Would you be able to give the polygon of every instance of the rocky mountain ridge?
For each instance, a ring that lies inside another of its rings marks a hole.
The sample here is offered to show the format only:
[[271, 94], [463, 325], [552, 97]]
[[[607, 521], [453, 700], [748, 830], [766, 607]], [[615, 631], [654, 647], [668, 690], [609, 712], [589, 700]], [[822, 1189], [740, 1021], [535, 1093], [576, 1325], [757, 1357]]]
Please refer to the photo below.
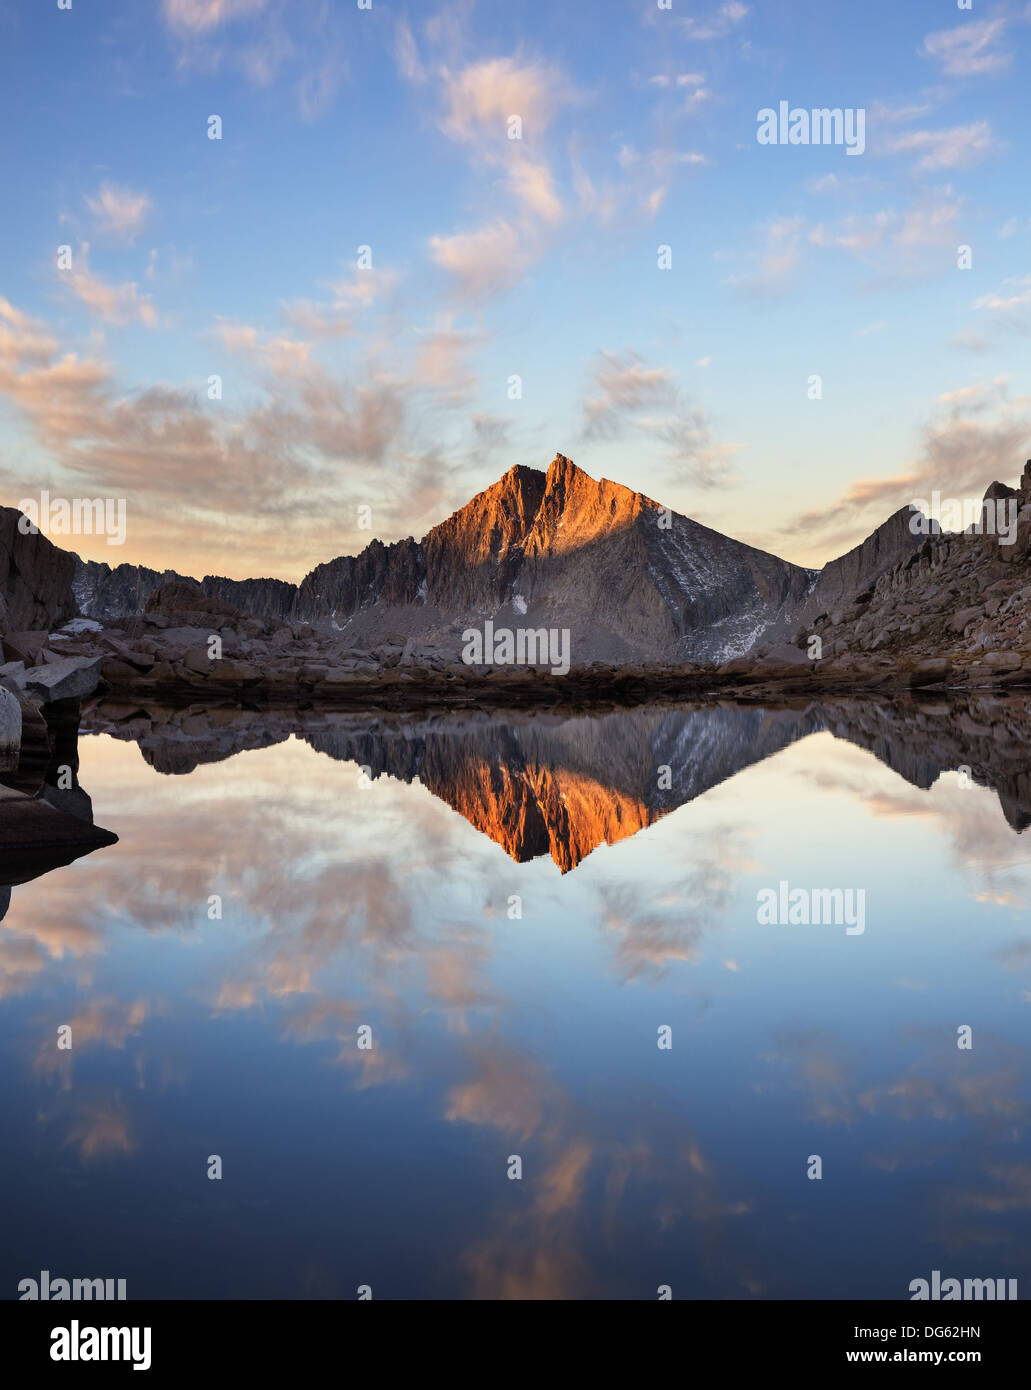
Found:
[[[942, 659], [961, 665], [961, 684], [981, 684], [981, 673], [1026, 673], [1031, 666], [1031, 627], [1020, 610], [1031, 585], [1031, 484], [1026, 473], [1020, 489], [993, 482], [985, 503], [1020, 511], [1012, 536], [942, 533], [908, 507], [899, 510], [854, 549], [818, 571], [805, 570], [715, 532], [621, 485], [592, 478], [559, 454], [545, 473], [518, 465], [418, 541], [372, 542], [356, 557], [344, 556], [319, 566], [297, 586], [277, 580], [196, 579], [134, 567], [85, 564], [39, 535], [22, 535], [14, 510], [4, 509], [0, 531], [0, 594], [7, 604], [5, 658], [22, 661], [44, 693], [55, 686], [57, 656], [97, 657], [101, 646], [85, 632], [61, 631], [41, 654], [34, 629], [60, 628], [75, 607], [107, 626], [129, 626], [164, 592], [163, 607], [197, 608], [198, 622], [180, 622], [189, 650], [171, 634], [140, 631], [128, 664], [116, 652], [128, 634], [106, 641], [106, 669], [150, 681], [156, 671], [180, 682], [185, 659], [194, 676], [228, 673], [243, 658], [244, 672], [232, 687], [302, 688], [338, 680], [331, 667], [378, 678], [391, 664], [462, 673], [463, 634], [490, 621], [499, 629], [570, 633], [571, 665], [619, 670], [711, 668], [735, 677], [752, 668], [795, 667], [797, 677], [920, 666]], [[211, 664], [201, 651], [204, 631], [229, 631], [228, 665]], [[178, 626], [159, 613], [147, 619], [152, 629]], [[533, 676], [536, 658], [504, 674]]]
[[389, 627], [456, 653], [462, 629], [488, 615], [515, 628], [524, 616], [528, 625], [577, 629], [581, 660], [685, 659], [718, 661], [747, 651], [760, 636], [781, 626], [813, 590], [815, 574], [713, 531], [619, 484], [593, 478], [558, 454], [546, 472], [518, 465], [418, 541], [411, 538], [387, 545], [375, 539], [357, 557], [344, 556], [317, 567], [297, 586], [276, 580], [235, 581], [211, 575], [199, 581], [174, 573], [78, 561], [74, 586], [80, 612], [104, 622], [139, 614], [153, 594], [167, 582], [193, 584], [207, 595], [254, 615], [334, 627], [347, 632], [359, 646]]
[[[995, 481], [985, 493], [982, 520], [960, 533], [935, 531], [921, 539], [917, 549], [844, 604], [815, 616], [808, 633], [820, 637], [823, 656], [839, 664], [853, 661], [861, 665], [870, 655], [930, 672], [943, 682], [968, 683], [980, 672], [999, 676], [1027, 674], [1031, 659], [1031, 463], [1029, 459], [1017, 490]], [[1012, 507], [1013, 528], [1001, 533], [992, 509], [999, 505]]]

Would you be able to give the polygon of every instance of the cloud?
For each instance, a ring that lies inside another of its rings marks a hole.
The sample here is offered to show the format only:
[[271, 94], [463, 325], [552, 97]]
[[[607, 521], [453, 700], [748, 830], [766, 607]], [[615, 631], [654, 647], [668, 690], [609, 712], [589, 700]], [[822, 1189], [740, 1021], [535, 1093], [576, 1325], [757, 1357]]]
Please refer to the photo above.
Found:
[[622, 356], [603, 351], [594, 368], [596, 392], [584, 401], [584, 438], [589, 439], [611, 439], [621, 437], [629, 416], [651, 406], [673, 403], [677, 397], [671, 368], [646, 368], [636, 353], [628, 352]]
[[841, 179], [833, 172], [822, 176], [811, 179], [805, 185], [806, 191], [813, 195], [817, 195], [835, 190], [841, 186]]
[[388, 298], [400, 281], [397, 271], [379, 269], [372, 266], [363, 267], [355, 263], [349, 266], [349, 273], [334, 282], [323, 283], [331, 297], [325, 301], [297, 300], [281, 305], [282, 317], [313, 341], [346, 337], [354, 331], [356, 316]]
[[69, 1128], [65, 1141], [65, 1146], [77, 1148], [84, 1164], [98, 1159], [130, 1156], [138, 1146], [133, 1134], [128, 1110], [119, 1096], [92, 1103], [81, 1104], [77, 1118]]
[[336, 56], [331, 55], [302, 75], [297, 84], [298, 108], [302, 118], [308, 122], [313, 122], [325, 115], [331, 106], [336, 92], [347, 71], [346, 64]]
[[451, 138], [463, 143], [506, 142], [508, 117], [519, 116], [526, 136], [533, 138], [546, 130], [560, 107], [573, 99], [572, 87], [559, 69], [547, 63], [520, 64], [511, 58], [497, 58], [470, 65], [454, 74], [444, 71], [446, 110], [441, 126]]
[[1010, 397], [1008, 378], [1001, 376], [989, 381], [980, 381], [941, 394], [922, 432], [922, 448], [905, 470], [886, 477], [857, 479], [837, 500], [801, 515], [782, 534], [809, 534], [815, 543], [838, 544], [841, 552], [862, 540], [892, 512], [938, 489], [944, 496], [980, 498], [991, 480], [1013, 478], [1031, 440], [1031, 397]]
[[444, 1111], [446, 1120], [491, 1128], [525, 1142], [540, 1129], [547, 1104], [554, 1105], [556, 1088], [545, 1070], [526, 1056], [509, 1054], [496, 1046], [490, 1049], [478, 1047], [471, 1051], [475, 1070], [470, 1078], [451, 1088], [446, 1097]]
[[738, 443], [714, 443], [712, 436], [712, 423], [707, 411], [699, 407], [681, 409], [674, 415], [663, 418], [644, 418], [639, 422], [641, 429], [665, 445], [666, 480], [671, 483], [689, 481], [705, 490], [730, 485], [738, 480], [733, 461], [741, 449]]
[[183, 34], [195, 35], [210, 32], [230, 22], [260, 13], [265, 7], [267, 0], [163, 0], [162, 9], [165, 20], [169, 27]]
[[[477, 379], [468, 362], [468, 356], [481, 339], [477, 335], [455, 329], [449, 316], [444, 315], [433, 332], [419, 333], [412, 376], [414, 383], [438, 393], [438, 398], [456, 406], [468, 403], [475, 392]], [[473, 416], [474, 433], [478, 446], [482, 439]]]
[[[289, 69], [296, 109], [302, 121], [313, 122], [324, 116], [331, 106], [338, 87], [349, 71], [344, 50], [348, 40], [346, 10], [312, 0], [296, 0], [289, 6], [281, 3], [269, 5], [267, 0], [164, 0], [162, 8], [166, 26], [177, 40], [176, 65], [181, 72], [212, 74], [228, 66], [241, 71], [248, 82], [259, 88], [270, 88]], [[237, 21], [253, 21], [247, 41], [220, 32]]]
[[507, 445], [511, 428], [511, 422], [508, 418], [488, 413], [474, 413], [472, 419], [476, 441], [474, 447], [477, 465], [487, 463], [496, 451], [503, 448]]
[[[380, 523], [388, 523], [392, 506], [403, 506], [409, 526], [412, 499], [421, 485], [420, 421], [410, 411], [415, 391], [447, 404], [442, 389], [377, 370], [371, 362], [339, 379], [310, 359], [308, 346], [245, 324], [221, 324], [221, 339], [257, 367], [262, 395], [243, 411], [200, 399], [196, 391], [158, 382], [145, 390], [119, 392], [110, 365], [94, 356], [63, 352], [55, 336], [4, 301], [0, 301], [0, 393], [22, 411], [45, 457], [45, 471], [39, 485], [63, 473], [65, 487], [87, 486], [103, 495], [129, 498], [131, 548], [118, 558], [209, 573], [215, 566], [210, 537], [215, 527], [222, 539], [217, 563], [222, 573], [284, 573], [290, 579], [340, 551], [340, 534], [357, 501], [377, 500]], [[22, 460], [17, 477], [0, 469], [4, 486], [21, 497], [30, 483]], [[224, 536], [225, 516], [234, 517], [232, 536]], [[381, 474], [390, 450], [391, 475]]]
[[230, 323], [219, 319], [216, 325], [216, 333], [229, 352], [245, 352], [256, 362], [271, 372], [282, 375], [305, 371], [310, 365], [310, 345], [305, 342], [267, 334], [252, 325]]
[[417, 45], [407, 20], [402, 18], [398, 20], [395, 26], [393, 54], [399, 73], [405, 80], [414, 85], [422, 85], [427, 79], [427, 74], [419, 56]]
[[726, 0], [705, 20], [690, 17], [679, 20], [679, 27], [686, 38], [698, 41], [707, 41], [722, 38], [733, 32], [744, 20], [749, 12], [749, 7], [740, 0]]
[[980, 297], [973, 302], [974, 309], [987, 312], [997, 323], [1027, 331], [1031, 328], [1031, 276], [1006, 278], [1000, 290]]
[[388, 294], [398, 283], [398, 273], [391, 270], [381, 270], [372, 266], [364, 267], [355, 264], [351, 269], [350, 276], [330, 284], [333, 295], [333, 309], [349, 312], [368, 308]]
[[811, 244], [825, 249], [834, 248], [860, 254], [870, 251], [881, 243], [892, 226], [896, 224], [896, 214], [882, 211], [868, 216], [851, 215], [841, 220], [832, 230], [820, 222], [808, 233], [808, 239]]
[[140, 294], [135, 282], [109, 283], [90, 272], [88, 261], [89, 244], [84, 242], [73, 257], [71, 269], [57, 271], [61, 282], [101, 320], [117, 325], [138, 322], [150, 328], [157, 324], [157, 314], [150, 296]]
[[996, 147], [993, 140], [991, 124], [987, 119], [972, 124], [939, 131], [914, 131], [892, 137], [884, 145], [889, 153], [920, 153], [916, 167], [921, 172], [931, 172], [946, 169], [970, 167], [984, 158]]
[[619, 209], [622, 198], [621, 192], [607, 182], [600, 190], [581, 162], [574, 144], [570, 151], [570, 160], [572, 168], [572, 185], [580, 210], [586, 215], [595, 219], [603, 226], [612, 221]]
[[870, 110], [870, 121], [879, 124], [899, 124], [922, 118], [930, 113], [933, 108], [932, 102], [928, 101], [896, 105], [879, 101], [874, 102]]
[[622, 144], [617, 153], [617, 162], [623, 170], [642, 166], [658, 174], [666, 174], [678, 165], [695, 166], [705, 165], [708, 161], [702, 153], [659, 148], [644, 153], [638, 152], [632, 145]]
[[977, 21], [967, 20], [953, 28], [932, 33], [925, 38], [921, 53], [937, 62], [946, 76], [982, 76], [1007, 70], [1012, 62], [1012, 53], [999, 47], [1006, 27], [1005, 17]]
[[808, 232], [807, 241], [818, 248], [843, 250], [869, 262], [872, 252], [883, 249], [885, 254], [878, 259], [882, 269], [902, 264], [910, 260], [910, 253], [926, 247], [955, 246], [956, 224], [963, 207], [962, 199], [940, 201], [928, 198], [919, 200], [903, 212], [892, 209], [883, 209], [868, 214], [847, 216], [832, 224], [818, 223]]
[[672, 185], [675, 169], [682, 167], [700, 167], [709, 163], [705, 155], [694, 151], [680, 151], [667, 145], [643, 152], [625, 141], [618, 144], [614, 159], [623, 176], [618, 183], [606, 178], [597, 180], [586, 170], [581, 158], [578, 139], [570, 141], [569, 157], [572, 174], [572, 189], [580, 211], [604, 227], [612, 222], [621, 211], [631, 211], [638, 219], [642, 213], [651, 219], [661, 209]]
[[[119, 560], [200, 574], [217, 572], [240, 578], [260, 574], [298, 581], [312, 567], [369, 540], [355, 532], [356, 505], [375, 505], [376, 534], [384, 541], [425, 529], [470, 495], [485, 459], [495, 466], [504, 442], [468, 410], [477, 382], [468, 360], [481, 338], [441, 315], [432, 329], [383, 332], [381, 350], [390, 352], [391, 364], [381, 361], [370, 338], [331, 371], [318, 358], [320, 339], [251, 323], [216, 319], [209, 332], [236, 361], [207, 353], [208, 369], [225, 375], [225, 399], [207, 400], [205, 382], [156, 382], [145, 390], [120, 388], [115, 369], [97, 353], [95, 337], [82, 352], [8, 301], [0, 297], [0, 397], [19, 413], [24, 446], [16, 463], [0, 459], [0, 485], [12, 500], [59, 481], [69, 495], [104, 495], [128, 498], [129, 537]], [[106, 545], [82, 545], [86, 558], [111, 560]], [[282, 312], [300, 317], [303, 311], [293, 304]]]
[[602, 351], [593, 368], [595, 390], [584, 401], [584, 439], [619, 439], [631, 428], [666, 447], [662, 457], [668, 481], [684, 482], [686, 478], [707, 489], [732, 480], [731, 460], [740, 446], [714, 443], [712, 423], [706, 411], [681, 399], [671, 368], [646, 366], [635, 352], [619, 354]]
[[135, 193], [126, 188], [104, 181], [94, 198], [87, 196], [85, 200], [96, 221], [96, 229], [100, 234], [131, 243], [135, 241], [152, 206], [150, 198], [145, 193]]
[[330, 305], [304, 300], [285, 303], [281, 310], [283, 318], [312, 340], [344, 338], [353, 332], [353, 319], [341, 315]]
[[[572, 85], [559, 68], [545, 62], [524, 62], [506, 56], [470, 64], [455, 71], [441, 67], [444, 107], [439, 126], [449, 137], [469, 150], [471, 164], [490, 190], [491, 218], [472, 230], [431, 236], [429, 244], [432, 261], [454, 276], [459, 294], [477, 302], [514, 286], [544, 249], [543, 231], [563, 221], [565, 205], [549, 163], [539, 149], [558, 109], [577, 99]], [[513, 206], [499, 212], [494, 192], [500, 187], [506, 190]], [[401, 33], [402, 65], [410, 68], [412, 57], [407, 38]], [[520, 121], [519, 139], [509, 139], [511, 117]]]
[[531, 213], [545, 221], [555, 223], [562, 219], [564, 205], [556, 193], [551, 173], [546, 165], [533, 163], [526, 159], [517, 159], [509, 176], [509, 187], [519, 202]]
[[435, 263], [454, 277], [462, 294], [474, 300], [480, 300], [507, 289], [516, 284], [533, 259], [534, 251], [533, 239], [526, 229], [517, 227], [502, 217], [473, 231], [430, 238], [430, 254]]
[[[786, 293], [803, 265], [805, 247], [848, 254], [876, 271], [876, 278], [867, 284], [887, 284], [954, 270], [958, 220], [965, 204], [947, 188], [943, 194], [921, 193], [909, 207], [902, 210], [887, 208], [861, 214], [850, 214], [833, 221], [809, 222], [802, 216], [776, 219], [762, 227], [760, 247], [750, 255], [755, 268], [728, 278], [728, 283], [752, 298], [771, 298]], [[928, 248], [940, 251], [940, 255], [928, 257]]]
[[704, 86], [706, 80], [704, 74], [697, 72], [687, 72], [674, 75], [658, 74], [648, 79], [649, 84], [662, 89], [699, 88]]
[[805, 219], [796, 216], [788, 218], [774, 218], [762, 227], [762, 248], [752, 256], [756, 267], [746, 274], [729, 277], [728, 283], [749, 297], [763, 298], [781, 295], [793, 279], [801, 264]]

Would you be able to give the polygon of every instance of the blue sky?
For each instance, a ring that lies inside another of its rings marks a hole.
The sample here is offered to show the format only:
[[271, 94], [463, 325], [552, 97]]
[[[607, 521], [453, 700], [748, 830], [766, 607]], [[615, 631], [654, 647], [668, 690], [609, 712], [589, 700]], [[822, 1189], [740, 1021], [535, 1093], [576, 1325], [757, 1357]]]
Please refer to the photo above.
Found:
[[[799, 0], [492, 5], [310, 4], [305, 0], [171, 0], [152, 5], [71, 3], [0, 5], [0, 166], [7, 195], [0, 225], [0, 480], [5, 504], [40, 493], [127, 498], [127, 543], [76, 537], [81, 554], [203, 573], [298, 578], [315, 563], [364, 546], [356, 508], [372, 507], [372, 531], [385, 540], [419, 534], [516, 463], [545, 467], [556, 451], [722, 530], [804, 564], [820, 564], [855, 543], [894, 509], [917, 497], [979, 495], [992, 477], [1015, 480], [1031, 442], [1027, 65], [1031, 4], [874, 0], [861, 6]], [[779, 103], [866, 111], [866, 149], [757, 143], [757, 112]], [[208, 139], [209, 116], [222, 118], [222, 140]], [[210, 376], [221, 377], [221, 400], [207, 397]]]

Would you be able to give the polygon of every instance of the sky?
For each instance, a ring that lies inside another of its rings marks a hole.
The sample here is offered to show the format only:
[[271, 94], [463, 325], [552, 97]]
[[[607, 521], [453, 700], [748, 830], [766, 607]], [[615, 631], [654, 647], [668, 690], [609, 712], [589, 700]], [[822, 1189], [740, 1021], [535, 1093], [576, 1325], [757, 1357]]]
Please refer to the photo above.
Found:
[[[873, 0], [861, 5], [812, 0], [602, 0], [554, 5], [301, 0], [70, 0], [70, 5], [0, 0], [0, 499], [125, 498], [126, 537], [53, 537], [88, 558], [203, 574], [299, 579], [318, 562], [426, 530], [518, 463], [544, 469], [556, 453], [746, 542], [812, 567], [843, 553], [899, 507], [917, 499], [978, 497], [993, 478], [1014, 483], [1031, 451], [1031, 208], [1027, 129], [1031, 7], [1027, 0]], [[759, 112], [788, 105], [865, 113], [865, 146], [759, 143]]]

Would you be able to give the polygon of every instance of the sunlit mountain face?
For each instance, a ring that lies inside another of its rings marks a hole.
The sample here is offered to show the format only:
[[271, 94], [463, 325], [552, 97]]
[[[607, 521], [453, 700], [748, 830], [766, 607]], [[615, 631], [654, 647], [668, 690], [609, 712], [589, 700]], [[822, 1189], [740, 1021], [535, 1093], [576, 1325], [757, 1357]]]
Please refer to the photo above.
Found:
[[[468, 713], [400, 718], [296, 712], [271, 719], [237, 710], [87, 709], [76, 751], [80, 794], [117, 840], [13, 888], [0, 933], [0, 1077], [8, 1103], [0, 1159], [19, 1198], [0, 1251], [0, 1288], [42, 1270], [126, 1277], [129, 1297], [351, 1297], [365, 1283], [380, 1297], [652, 1297], [666, 1283], [676, 1297], [901, 1298], [932, 1269], [1029, 1279], [1027, 1018], [1031, 965], [1027, 927], [1028, 701], [995, 700], [801, 703], [795, 708], [673, 706], [528, 718]], [[864, 923], [760, 921], [762, 893], [862, 890]], [[223, 1158], [223, 1180], [206, 1178], [213, 1154]], [[973, 1047], [957, 1049], [958, 1028], [972, 1029]], [[54, 1045], [67, 1024], [75, 1045]]]

